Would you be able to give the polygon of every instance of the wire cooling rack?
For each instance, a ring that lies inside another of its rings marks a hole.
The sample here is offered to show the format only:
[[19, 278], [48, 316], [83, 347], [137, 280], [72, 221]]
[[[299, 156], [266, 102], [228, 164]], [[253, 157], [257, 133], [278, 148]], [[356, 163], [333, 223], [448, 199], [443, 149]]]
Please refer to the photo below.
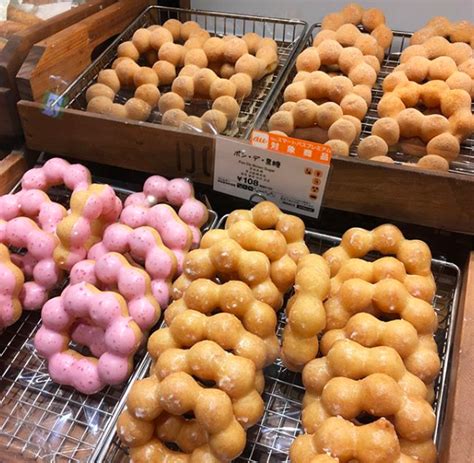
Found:
[[[37, 356], [33, 343], [34, 336], [41, 324], [40, 312], [24, 312], [18, 322], [0, 334], [0, 463], [3, 455], [10, 455], [16, 461], [25, 461], [29, 459], [39, 462], [83, 462], [89, 460], [100, 444], [111, 423], [115, 422], [125, 397], [125, 391], [142, 372], [146, 359], [146, 348], [141, 349], [134, 358], [135, 370], [125, 385], [118, 387], [108, 387], [95, 395], [89, 396], [81, 394], [71, 388], [60, 386], [51, 381], [45, 360]], [[67, 206], [70, 195], [66, 189], [55, 187], [48, 192], [51, 199]], [[118, 196], [123, 200], [134, 191], [106, 182], [113, 186]], [[217, 214], [210, 210], [208, 223], [204, 226], [204, 232], [217, 224]], [[94, 178], [95, 182], [103, 183], [106, 179]]]
[[[383, 81], [387, 75], [391, 73], [400, 63], [401, 52], [408, 46], [412, 33], [400, 31], [393, 31], [393, 41], [385, 56], [376, 82], [372, 89], [372, 101], [366, 115], [362, 121], [362, 127], [360, 140], [370, 135], [375, 121], [379, 119], [377, 110], [377, 106], [383, 95]], [[279, 107], [284, 102], [283, 97], [284, 90], [292, 81], [296, 74], [296, 55], [293, 61], [287, 69], [271, 99], [267, 103], [265, 109], [260, 115], [256, 124], [255, 128], [265, 127], [267, 120]], [[450, 172], [469, 174], [474, 174], [474, 138], [471, 136], [461, 144], [460, 154], [456, 160], [450, 163]], [[390, 147], [390, 154], [394, 160], [402, 162], [411, 161], [415, 162], [418, 158], [404, 154], [399, 145]], [[314, 38], [320, 30], [320, 24], [315, 24], [309, 29], [305, 38], [300, 46], [301, 50], [312, 45]], [[351, 156], [357, 157], [357, 149], [359, 141], [357, 139], [352, 145], [350, 151]], [[470, 107], [474, 112], [474, 102]]]
[[[60, 97], [69, 102], [67, 107], [85, 110], [87, 106], [85, 95], [86, 90], [96, 79], [99, 72], [103, 69], [109, 68], [117, 56], [117, 48], [120, 43], [131, 39], [135, 31], [139, 28], [163, 23], [170, 18], [176, 18], [183, 22], [191, 20], [196, 21], [213, 36], [235, 35], [240, 36], [248, 32], [255, 32], [264, 37], [269, 37], [275, 40], [278, 45], [279, 64], [273, 73], [254, 83], [251, 95], [241, 102], [241, 109], [238, 117], [223, 134], [236, 137], [248, 137], [253, 127], [254, 122], [264, 108], [265, 101], [273, 92], [281, 78], [284, 71], [296, 52], [305, 34], [307, 27], [306, 22], [294, 19], [283, 19], [195, 10], [190, 10], [175, 8], [152, 6], [144, 11], [64, 92]], [[212, 107], [212, 101], [194, 99], [186, 104], [186, 114], [199, 116]], [[116, 101], [124, 102], [134, 95], [130, 92], [120, 90]], [[154, 110], [148, 122], [161, 123], [161, 114]], [[170, 86], [161, 86], [162, 93], [170, 91]]]
[[[266, 384], [263, 396], [265, 411], [260, 423], [249, 430], [247, 445], [242, 455], [235, 461], [239, 463], [249, 462], [256, 463], [289, 463], [288, 450], [296, 436], [302, 432], [300, 417], [304, 390], [301, 380], [301, 374], [288, 371], [279, 360], [264, 370]], [[433, 303], [439, 319], [439, 328], [436, 334], [436, 339], [442, 361], [442, 369], [435, 385], [436, 398], [434, 404], [437, 422], [435, 436], [435, 440], [438, 445], [444, 419], [445, 401], [447, 394], [449, 366], [453, 333], [456, 317], [461, 280], [461, 270], [454, 264], [437, 259], [432, 259], [432, 269], [437, 285], [437, 291]], [[94, 462], [120, 463], [128, 460], [127, 450], [122, 447], [114, 429], [107, 445], [98, 453]], [[340, 237], [307, 230], [305, 238], [311, 252], [321, 254], [328, 249], [340, 243]], [[279, 315], [277, 334], [281, 338], [286, 321], [284, 310]], [[219, 220], [218, 229], [225, 223], [226, 215]], [[142, 377], [147, 376], [148, 368], [142, 370]], [[152, 360], [147, 355], [149, 367]], [[368, 258], [377, 258], [374, 254]]]

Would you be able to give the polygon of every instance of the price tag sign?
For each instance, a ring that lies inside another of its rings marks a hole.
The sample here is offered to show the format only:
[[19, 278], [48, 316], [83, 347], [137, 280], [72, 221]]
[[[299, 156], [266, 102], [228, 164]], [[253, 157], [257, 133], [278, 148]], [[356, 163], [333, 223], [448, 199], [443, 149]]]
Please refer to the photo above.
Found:
[[307, 141], [254, 130], [251, 139], [252, 145], [242, 140], [221, 137], [217, 137], [213, 185], [215, 190], [245, 199], [254, 200], [260, 197], [274, 202], [287, 211], [314, 217], [318, 217], [329, 171], [331, 158], [331, 151], [329, 146]]

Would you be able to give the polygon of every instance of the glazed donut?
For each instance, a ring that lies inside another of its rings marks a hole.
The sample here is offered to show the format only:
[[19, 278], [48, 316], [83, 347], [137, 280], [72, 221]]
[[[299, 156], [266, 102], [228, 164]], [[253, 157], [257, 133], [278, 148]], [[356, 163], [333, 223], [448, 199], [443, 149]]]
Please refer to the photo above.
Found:
[[135, 193], [127, 197], [124, 206], [137, 205], [147, 207], [151, 207], [159, 203], [166, 202], [172, 206], [178, 208], [178, 215], [190, 228], [193, 234], [193, 242], [196, 247], [199, 243], [201, 234], [199, 229], [208, 221], [208, 210], [206, 206], [195, 198], [194, 190], [192, 184], [184, 179], [178, 178], [170, 180], [160, 176], [156, 175], [148, 178], [144, 184], [142, 193]]
[[88, 257], [90, 259], [97, 260], [105, 254], [109, 252], [115, 252], [121, 254], [127, 254], [133, 259], [134, 263], [143, 265], [151, 279], [151, 289], [154, 296], [162, 309], [167, 308], [171, 295], [170, 295], [172, 280], [177, 272], [177, 257], [164, 245], [158, 232], [154, 229], [150, 227], [141, 227], [134, 229], [122, 224], [117, 223], [111, 225], [105, 229], [102, 241], [96, 244], [89, 250]]
[[277, 320], [275, 312], [269, 305], [259, 301], [255, 298], [250, 288], [244, 282], [233, 280], [221, 285], [205, 279], [197, 279], [190, 284], [182, 298], [172, 302], [165, 312], [165, 320], [168, 326], [171, 326], [175, 317], [190, 310], [197, 311], [209, 315], [218, 309], [223, 312], [235, 315], [242, 323], [246, 330], [262, 339], [265, 343], [267, 352], [266, 364], [270, 364], [277, 358], [279, 351], [279, 344], [275, 333]]
[[66, 270], [70, 270], [74, 264], [85, 258], [90, 247], [101, 239], [104, 230], [109, 224], [116, 222], [122, 210], [122, 204], [112, 188], [108, 185], [91, 184], [87, 189], [74, 191], [71, 197], [69, 214], [58, 224], [56, 232], [60, 242], [54, 251], [54, 259], [59, 267]]
[[29, 310], [40, 309], [47, 300], [50, 292], [60, 283], [63, 276], [61, 271], [53, 259], [53, 253], [58, 243], [58, 239], [54, 234], [43, 231], [30, 219], [26, 217], [18, 217], [8, 221], [0, 220], [0, 243], [17, 248], [24, 248], [28, 252], [23, 256], [14, 254], [10, 256], [14, 264], [20, 268], [27, 280], [24, 284], [20, 296], [21, 303], [24, 309]]
[[287, 323], [284, 329], [281, 353], [281, 357], [285, 366], [292, 371], [301, 371], [307, 362], [315, 358], [318, 352], [318, 335], [324, 329], [326, 320], [323, 302], [329, 293], [330, 281], [330, 271], [329, 266], [323, 258], [315, 254], [310, 254], [299, 259], [295, 280], [295, 293], [288, 302], [286, 310], [287, 318]]
[[5, 245], [0, 244], [0, 331], [9, 326], [13, 325], [20, 317], [22, 313], [22, 306], [19, 297], [24, 285], [24, 276], [20, 269], [11, 261], [8, 249]]
[[[125, 299], [117, 293], [107, 291], [103, 292], [91, 285], [84, 282], [66, 288], [61, 295], [48, 301], [42, 308], [42, 325], [36, 334], [34, 340], [35, 348], [41, 356], [47, 359], [49, 373], [52, 380], [58, 384], [71, 386], [82, 393], [95, 394], [107, 385], [119, 384], [126, 380], [132, 370], [133, 356], [138, 349], [142, 340], [142, 334], [138, 326], [129, 315]], [[71, 329], [76, 321], [88, 317], [96, 326], [100, 326], [104, 331], [104, 340], [107, 350], [98, 359], [84, 356], [68, 348]]]

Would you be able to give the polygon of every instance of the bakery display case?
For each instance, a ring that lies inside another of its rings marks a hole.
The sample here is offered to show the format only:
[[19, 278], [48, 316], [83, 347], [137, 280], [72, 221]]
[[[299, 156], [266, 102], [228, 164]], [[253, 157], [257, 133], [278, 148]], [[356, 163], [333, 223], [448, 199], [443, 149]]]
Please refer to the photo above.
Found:
[[[412, 33], [393, 26], [393, 6], [369, 7], [350, 2], [290, 19], [291, 12], [245, 14], [245, 1], [228, 12], [193, 9], [193, 2], [118, 2], [89, 2], [59, 16], [62, 25], [23, 43], [27, 28], [13, 35], [0, 55], [17, 44], [23, 51], [12, 73], [25, 142], [0, 147], [0, 461], [142, 462], [393, 463], [466, 463], [471, 460], [472, 312], [474, 215], [468, 206], [472, 191], [474, 25], [468, 18], [422, 17]], [[246, 167], [245, 194], [221, 186], [240, 174], [223, 161], [228, 153]], [[252, 156], [275, 174], [263, 176], [250, 160]], [[299, 166], [298, 175], [284, 159], [290, 157]], [[299, 185], [308, 183], [310, 192], [299, 193]], [[56, 85], [47, 102], [40, 99]]]

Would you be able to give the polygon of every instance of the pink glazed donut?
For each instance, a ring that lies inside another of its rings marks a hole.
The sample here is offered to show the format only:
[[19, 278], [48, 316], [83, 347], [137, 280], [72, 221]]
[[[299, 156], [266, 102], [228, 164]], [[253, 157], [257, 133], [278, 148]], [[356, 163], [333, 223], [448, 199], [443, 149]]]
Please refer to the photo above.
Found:
[[20, 269], [10, 261], [10, 254], [7, 247], [0, 243], [0, 331], [4, 328], [12, 325], [19, 319], [22, 313], [22, 307], [19, 296], [24, 284], [24, 276]]
[[183, 262], [184, 256], [182, 251], [175, 250], [176, 255], [172, 252], [164, 245], [158, 232], [154, 229], [150, 227], [140, 227], [135, 230], [123, 224], [115, 223], [106, 228], [102, 241], [96, 244], [89, 250], [88, 258], [96, 260], [108, 252], [116, 252], [122, 254], [129, 254], [135, 263], [143, 265], [151, 278], [151, 284], [152, 292], [162, 309], [167, 308], [170, 298], [170, 292], [173, 278], [176, 274], [177, 270], [177, 261]]
[[152, 294], [150, 277], [147, 272], [142, 269], [131, 265], [122, 255], [115, 252], [109, 252], [99, 257], [95, 260], [84, 260], [74, 265], [70, 274], [70, 284], [75, 285], [81, 282], [86, 282], [102, 290], [114, 290], [123, 297], [127, 303], [129, 314], [143, 332], [149, 331], [157, 322], [161, 313], [160, 305]]
[[175, 253], [178, 261], [178, 272], [181, 273], [185, 254], [190, 250], [192, 243], [192, 234], [190, 228], [181, 220], [172, 207], [165, 204], [159, 204], [150, 208], [139, 205], [131, 205], [124, 208], [119, 221], [133, 229], [145, 226], [149, 226], [158, 231], [165, 246]]
[[53, 259], [53, 253], [58, 243], [58, 239], [54, 234], [43, 231], [30, 219], [25, 217], [18, 217], [7, 222], [0, 219], [0, 243], [17, 248], [26, 248], [27, 252], [24, 256], [14, 254], [10, 255], [13, 261], [23, 272], [27, 279], [32, 279], [24, 284], [20, 297], [24, 309], [31, 310], [40, 309], [48, 298], [48, 293], [58, 285], [62, 277], [62, 273]]
[[27, 217], [33, 220], [45, 231], [49, 233], [55, 233], [58, 223], [66, 216], [67, 212], [63, 206], [58, 203], [51, 201], [47, 194], [40, 190], [32, 189], [30, 190], [22, 190], [15, 194], [9, 194], [0, 196], [0, 219], [8, 221], [20, 216]]
[[151, 176], [146, 181], [143, 188], [143, 192], [130, 195], [125, 202], [125, 208], [133, 205], [147, 207], [151, 207], [159, 203], [166, 202], [175, 207], [179, 208], [178, 213], [179, 217], [190, 227], [193, 235], [193, 247], [198, 247], [201, 235], [200, 228], [208, 221], [208, 209], [204, 204], [195, 198], [194, 190], [192, 184], [184, 179], [180, 178], [169, 180], [160, 176]]
[[65, 270], [70, 270], [74, 264], [86, 258], [88, 250], [96, 243], [100, 241], [106, 227], [112, 223], [116, 222], [122, 210], [122, 204], [112, 188], [108, 185], [92, 184], [85, 190], [75, 190], [71, 197], [69, 214], [57, 225], [57, 235], [60, 242], [54, 253], [54, 258], [59, 267]]
[[72, 164], [60, 158], [52, 158], [45, 163], [42, 167], [33, 168], [25, 173], [21, 183], [22, 189], [28, 190], [35, 189], [46, 191], [51, 187], [64, 184], [69, 190], [73, 191], [86, 189], [91, 183], [91, 175], [88, 169], [80, 164]]
[[[71, 386], [85, 394], [96, 394], [107, 385], [120, 384], [128, 378], [133, 368], [133, 356], [142, 342], [142, 334], [138, 326], [129, 315], [125, 299], [119, 294], [109, 291], [101, 291], [89, 284], [83, 282], [67, 287], [60, 296], [49, 300], [42, 308], [42, 325], [35, 336], [34, 344], [39, 354], [47, 359], [49, 373], [53, 381], [59, 384]], [[71, 338], [71, 330], [75, 328], [75, 321], [87, 319], [105, 332], [103, 338], [105, 349], [98, 358], [84, 356], [68, 348]]]

